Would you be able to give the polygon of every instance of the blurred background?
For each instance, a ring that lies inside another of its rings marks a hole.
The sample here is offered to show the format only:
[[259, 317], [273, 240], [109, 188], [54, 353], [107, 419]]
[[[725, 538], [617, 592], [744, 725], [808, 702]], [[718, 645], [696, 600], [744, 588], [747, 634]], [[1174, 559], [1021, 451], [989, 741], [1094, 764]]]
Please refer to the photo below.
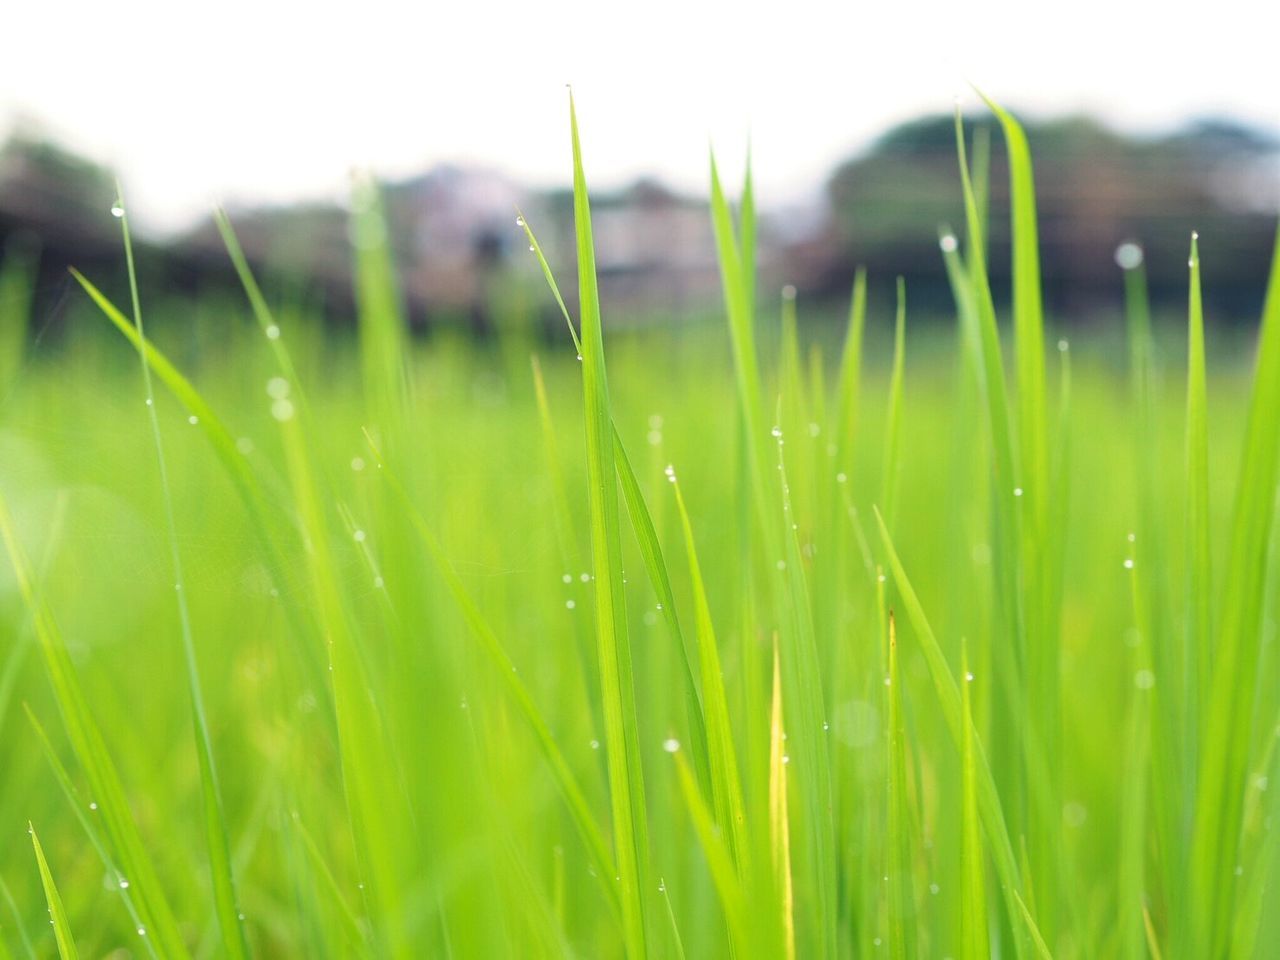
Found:
[[[706, 201], [708, 137], [730, 182], [738, 180], [750, 142], [762, 213], [761, 268], [767, 292], [794, 284], [804, 304], [836, 312], [859, 264], [888, 296], [895, 275], [905, 276], [915, 317], [945, 314], [950, 302], [936, 240], [940, 226], [962, 222], [951, 110], [956, 96], [978, 132], [987, 121], [966, 81], [977, 82], [1025, 119], [1036, 163], [1047, 301], [1054, 323], [1087, 324], [1114, 312], [1120, 297], [1112, 252], [1126, 239], [1144, 246], [1156, 308], [1184, 302], [1187, 234], [1200, 230], [1210, 323], [1255, 320], [1280, 203], [1280, 111], [1266, 67], [1277, 15], [1243, 3], [1221, 3], [1210, 23], [1092, 1], [1072, 4], [1049, 37], [1022, 22], [1017, 4], [989, 3], [983, 18], [906, 4], [835, 13], [807, 0], [774, 15], [721, 4], [649, 4], [642, 15], [565, 2], [412, 10], [380, 0], [352, 9], [233, 1], [204, 12], [133, 0], [112, 5], [25, 5], [11, 13], [10, 45], [0, 63], [0, 234], [4, 260], [36, 279], [34, 301], [0, 306], [27, 312], [44, 337], [59, 335], [71, 263], [119, 295], [122, 275], [118, 224], [109, 216], [118, 175], [129, 201], [147, 296], [201, 301], [237, 286], [209, 213], [224, 203], [259, 274], [339, 326], [352, 315], [346, 196], [353, 171], [370, 172], [384, 183], [410, 321], [419, 330], [445, 325], [484, 333], [521, 316], [556, 329], [556, 318], [514, 218], [523, 209], [557, 270], [573, 262], [564, 81], [575, 83], [595, 204], [598, 254], [607, 323], [644, 324], [715, 310], [720, 290]], [[1007, 285], [1006, 178], [999, 132], [992, 135], [992, 271], [997, 293]], [[743, 62], [744, 50], [776, 50], [763, 62]]]

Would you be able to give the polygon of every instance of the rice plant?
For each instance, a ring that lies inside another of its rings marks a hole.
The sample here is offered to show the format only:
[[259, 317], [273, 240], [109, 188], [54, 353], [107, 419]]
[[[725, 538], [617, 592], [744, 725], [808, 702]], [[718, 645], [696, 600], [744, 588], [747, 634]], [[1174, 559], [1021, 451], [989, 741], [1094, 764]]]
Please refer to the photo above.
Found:
[[[1277, 621], [1280, 449], [1280, 244], [1252, 351], [1207, 325], [1200, 291], [1213, 279], [1213, 237], [1189, 237], [1187, 312], [1173, 332], [1150, 316], [1139, 246], [1117, 251], [1115, 330], [1092, 329], [1073, 342], [1044, 308], [1031, 145], [1014, 116], [987, 100], [1008, 157], [1010, 209], [991, 209], [989, 141], [955, 117], [961, 232], [940, 224], [940, 258], [955, 298], [949, 327], [917, 312], [904, 281], [858, 272], [837, 337], [809, 318], [794, 290], [764, 289], [757, 273], [757, 221], [750, 163], [737, 198], [711, 156], [708, 208], [724, 296], [721, 328], [620, 330], [599, 293], [588, 186], [590, 132], [568, 104], [574, 223], [574, 261], [550, 261], [522, 213], [511, 214], [565, 327], [524, 363], [506, 363], [520, 329], [496, 344], [408, 337], [382, 197], [370, 179], [353, 184], [351, 238], [358, 338], [332, 338], [258, 280], [225, 214], [216, 218], [245, 301], [197, 354], [183, 316], [144, 325], [125, 208], [117, 202], [127, 277], [76, 276], [71, 345], [35, 351], [0, 317], [0, 529], [8, 562], [0, 576], [0, 830], [0, 956], [260, 957], [1269, 957], [1280, 947], [1280, 916], [1266, 909], [1276, 864]], [[1012, 289], [991, 289], [990, 219], [1008, 215], [1012, 240]], [[30, 260], [19, 250], [0, 269], [6, 305], [29, 302]], [[126, 307], [102, 292], [119, 279], [130, 285]], [[565, 300], [559, 283], [576, 271], [578, 297]]]

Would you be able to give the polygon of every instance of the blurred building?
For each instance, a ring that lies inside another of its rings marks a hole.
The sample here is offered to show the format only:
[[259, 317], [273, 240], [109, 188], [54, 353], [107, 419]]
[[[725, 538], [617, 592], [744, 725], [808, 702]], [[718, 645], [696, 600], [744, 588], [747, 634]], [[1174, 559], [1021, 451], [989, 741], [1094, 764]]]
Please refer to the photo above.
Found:
[[[1111, 257], [1118, 243], [1134, 239], [1143, 245], [1156, 306], [1185, 303], [1187, 245], [1191, 229], [1199, 230], [1210, 319], [1253, 318], [1261, 301], [1280, 204], [1280, 147], [1275, 139], [1241, 125], [1209, 120], [1160, 137], [1137, 138], [1114, 132], [1085, 117], [1027, 124], [1036, 170], [1043, 277], [1049, 309], [1055, 320], [1084, 318], [1120, 303], [1120, 277]], [[813, 208], [762, 216], [759, 234], [763, 304], [784, 282], [796, 285], [807, 302], [843, 303], [858, 264], [886, 287], [902, 274], [916, 315], [947, 314], [952, 306], [937, 245], [939, 226], [963, 227], [953, 117], [938, 116], [902, 124], [835, 169]], [[522, 313], [554, 328], [560, 321], [515, 216], [525, 212], [572, 308], [577, 288], [571, 192], [534, 190], [490, 169], [442, 166], [416, 177], [383, 184], [389, 228], [409, 319], [416, 328], [447, 321], [483, 332]], [[721, 284], [707, 202], [643, 179], [621, 190], [593, 193], [592, 210], [601, 296], [609, 323], [639, 322], [717, 308]], [[115, 191], [111, 174], [21, 130], [0, 151], [0, 242], [29, 252], [39, 248], [36, 316], [48, 316], [73, 264], [121, 291], [123, 272], [118, 223], [108, 215]], [[353, 313], [349, 211], [336, 204], [316, 203], [228, 211], [244, 249], [268, 288], [301, 291], [338, 323]], [[210, 289], [238, 289], [220, 237], [211, 219], [168, 243], [138, 241], [139, 270], [150, 297], [202, 295]], [[998, 299], [1009, 285], [1008, 175], [1000, 132], [982, 120], [968, 123], [971, 160], [989, 159], [989, 264]]]

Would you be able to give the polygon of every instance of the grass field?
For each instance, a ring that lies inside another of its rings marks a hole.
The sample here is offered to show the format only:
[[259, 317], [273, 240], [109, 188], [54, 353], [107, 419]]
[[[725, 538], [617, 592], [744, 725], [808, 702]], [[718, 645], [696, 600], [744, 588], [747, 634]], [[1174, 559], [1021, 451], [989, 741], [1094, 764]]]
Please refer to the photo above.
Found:
[[[730, 202], [713, 167], [711, 205], [726, 296], [722, 322], [614, 332], [596, 295], [585, 175], [574, 124], [578, 310], [555, 344], [514, 326], [493, 342], [405, 337], [376, 191], [358, 184], [353, 206], [359, 335], [326, 337], [304, 314], [263, 297], [227, 232], [247, 297], [151, 323], [146, 289], [115, 305], [79, 276], [68, 336], [48, 350], [0, 336], [0, 533], [0, 957], [712, 957], [1268, 957], [1280, 947], [1280, 916], [1267, 908], [1277, 859], [1275, 741], [1280, 729], [1275, 501], [1280, 460], [1280, 261], [1272, 274], [1260, 337], [1205, 333], [1198, 306], [1200, 254], [1190, 237], [1188, 315], [1153, 332], [1143, 302], [1141, 257], [1126, 249], [1116, 272], [1116, 322], [1070, 340], [1041, 314], [1030, 158], [1017, 123], [997, 110], [1011, 155], [1014, 237], [1012, 309], [996, 317], [984, 263], [985, 162], [960, 155], [968, 223], [940, 243], [957, 298], [954, 323], [917, 325], [892, 278], [860, 280], [838, 337], [804, 324], [805, 306], [756, 285], [751, 187]], [[567, 288], [576, 264], [550, 263], [546, 270]], [[18, 300], [23, 280], [10, 267], [0, 282]]]

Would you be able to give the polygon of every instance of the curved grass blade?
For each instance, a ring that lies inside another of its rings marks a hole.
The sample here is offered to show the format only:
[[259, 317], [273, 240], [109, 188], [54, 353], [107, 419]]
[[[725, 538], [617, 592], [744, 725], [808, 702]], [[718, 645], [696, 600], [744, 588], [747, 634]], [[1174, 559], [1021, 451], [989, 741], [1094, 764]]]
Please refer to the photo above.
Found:
[[29, 823], [28, 830], [31, 838], [52, 923], [59, 955], [62, 960], [78, 960], [78, 954], [62, 900], [48, 865], [42, 848], [34, 828]]
[[[920, 642], [944, 718], [957, 745], [963, 749], [965, 731], [963, 726], [961, 694], [920, 602], [898, 556], [883, 518], [875, 511], [882, 544], [903, 605]], [[1021, 887], [1018, 869], [997, 790], [984, 752], [975, 734], [973, 748], [975, 765], [977, 805], [988, 840], [991, 845], [997, 876], [1011, 916], [1020, 914], [1012, 900]]]
[[380, 465], [380, 472], [427, 551], [472, 634], [493, 664], [516, 705], [527, 721], [559, 787], [571, 815], [591, 858], [607, 900], [620, 918], [621, 904], [617, 887], [607, 879], [616, 876], [617, 870], [604, 839], [592, 816], [587, 799], [551, 732], [550, 728], [518, 673], [516, 667], [457, 574], [432, 530], [393, 471], [381, 459], [380, 453], [370, 438], [369, 443], [372, 454]]
[[[122, 878], [126, 875], [115, 864], [99, 831], [85, 811], [93, 811], [97, 808], [96, 804], [86, 804], [76, 789], [67, 770], [58, 757], [43, 727], [36, 718], [29, 705], [24, 704], [27, 717], [58, 783], [76, 818], [99, 857], [109, 878]], [[124, 903], [135, 929], [145, 928], [134, 901], [130, 885], [116, 881], [115, 887]], [[157, 957], [153, 938], [143, 937], [142, 942], [147, 953], [153, 958]]]
[[[708, 769], [706, 723], [693, 666], [694, 658], [681, 626], [667, 568], [653, 521], [616, 424], [613, 424], [615, 464], [628, 514], [651, 585], [658, 598], [667, 627], [678, 643], [682, 659], [686, 713], [690, 727], [690, 747], [699, 782], [710, 793], [710, 774]], [[528, 240], [542, 272], [565, 321], [580, 360], [582, 356], [582, 344], [550, 267], [526, 218], [521, 213], [517, 219]], [[550, 431], [550, 418], [545, 409], [545, 396], [539, 394], [539, 407], [545, 432]], [[548, 451], [554, 456], [554, 443], [551, 439]], [[559, 468], [555, 465], [553, 476], [559, 478]], [[536, 373], [536, 382], [541, 383], [540, 373]], [[577, 569], [580, 564], [573, 564], [570, 569]], [[557, 496], [563, 497], [563, 488]]]
[[63, 638], [49, 609], [36, 594], [26, 554], [18, 540], [5, 498], [0, 494], [0, 537], [5, 543], [21, 595], [30, 609], [45, 666], [68, 737], [78, 760], [87, 777], [102, 816], [116, 858], [132, 887], [147, 936], [154, 936], [158, 951], [167, 958], [184, 958], [189, 955], [154, 866], [148, 856], [126, 798], [123, 785], [81, 687]]
[[684, 534], [695, 609], [695, 628], [707, 721], [708, 757], [711, 776], [711, 790], [717, 823], [726, 838], [740, 876], [750, 877], [750, 839], [748, 835], [742, 790], [717, 643], [689, 516], [674, 469], [667, 467], [667, 475], [672, 484]]

